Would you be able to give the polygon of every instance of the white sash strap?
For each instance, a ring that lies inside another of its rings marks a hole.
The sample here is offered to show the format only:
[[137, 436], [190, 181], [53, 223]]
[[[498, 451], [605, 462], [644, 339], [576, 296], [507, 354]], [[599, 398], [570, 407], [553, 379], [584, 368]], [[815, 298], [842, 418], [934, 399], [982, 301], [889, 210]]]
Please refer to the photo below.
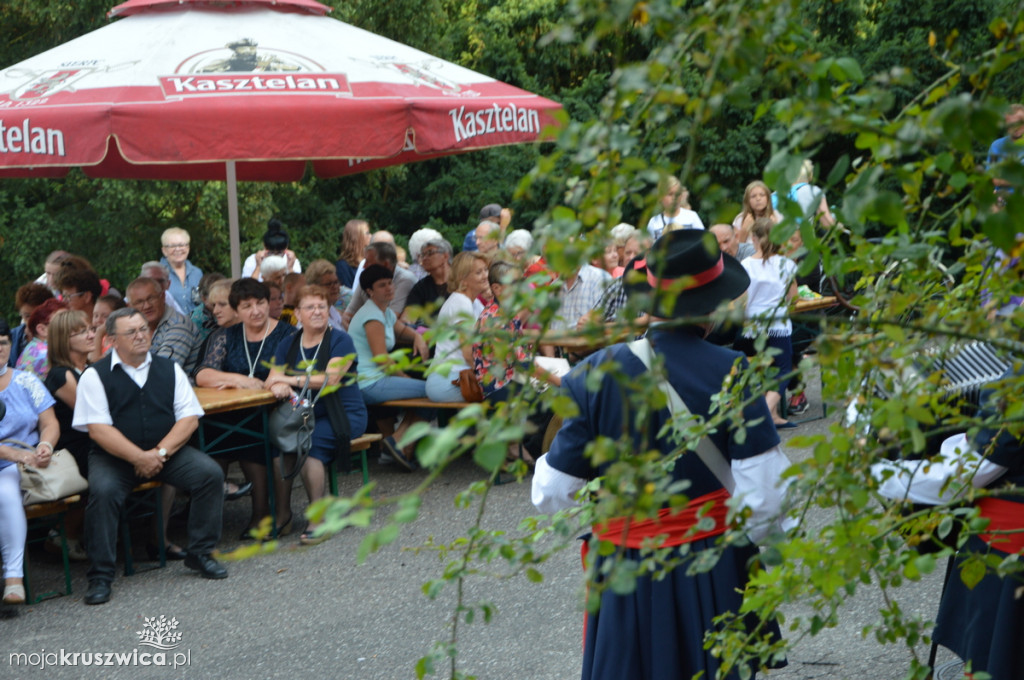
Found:
[[[710, 438], [706, 436], [699, 441], [696, 449], [696, 453], [704, 464], [732, 496], [735, 491], [735, 483], [730, 464]], [[659, 388], [666, 394], [669, 410], [673, 417], [690, 414], [689, 410], [675, 389], [663, 378], [659, 384]], [[654, 353], [647, 338], [628, 343], [628, 347], [632, 353], [638, 357], [650, 372]]]

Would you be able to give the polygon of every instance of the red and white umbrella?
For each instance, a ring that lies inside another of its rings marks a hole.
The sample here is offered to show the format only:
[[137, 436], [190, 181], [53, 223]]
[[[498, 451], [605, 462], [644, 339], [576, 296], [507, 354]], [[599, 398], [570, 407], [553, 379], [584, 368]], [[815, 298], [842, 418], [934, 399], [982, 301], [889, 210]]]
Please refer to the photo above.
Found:
[[0, 71], [0, 177], [58, 177], [77, 166], [91, 177], [227, 181], [233, 269], [240, 262], [235, 180], [295, 181], [303, 177], [308, 161], [319, 176], [331, 177], [477, 149], [536, 141], [553, 121], [557, 103], [326, 16], [331, 9], [312, 0], [129, 0], [109, 12], [121, 20]]

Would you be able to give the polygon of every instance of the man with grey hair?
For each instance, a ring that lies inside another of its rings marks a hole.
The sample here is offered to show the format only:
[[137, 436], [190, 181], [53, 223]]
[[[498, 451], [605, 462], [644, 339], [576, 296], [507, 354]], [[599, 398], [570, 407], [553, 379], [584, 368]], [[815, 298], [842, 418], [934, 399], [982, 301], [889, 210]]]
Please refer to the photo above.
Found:
[[477, 251], [479, 247], [477, 236], [477, 230], [479, 226], [479, 222], [489, 221], [501, 227], [501, 222], [503, 209], [499, 204], [493, 203], [483, 206], [480, 212], [478, 226], [469, 230], [464, 240], [462, 248], [463, 251]]
[[[188, 551], [183, 564], [208, 579], [226, 579], [228, 571], [211, 556], [221, 536], [223, 503], [223, 471], [210, 457], [187, 444], [204, 413], [181, 367], [171, 360], [150, 353], [152, 332], [146, 317], [134, 308], [115, 310], [106, 321], [107, 337], [113, 338], [113, 350], [83, 373], [79, 382], [72, 427], [88, 434], [94, 443], [89, 465], [89, 498], [86, 510], [87, 550], [90, 562], [85, 605], [98, 605], [109, 601], [115, 570], [118, 523], [127, 496], [140, 480], [154, 479], [188, 491], [192, 499], [188, 525]], [[155, 292], [155, 281], [145, 286]]]
[[[405, 309], [399, 315], [401, 320], [415, 329], [420, 326], [431, 327], [440, 307], [448, 297], [449, 291], [447, 286], [452, 256], [452, 245], [444, 238], [429, 241], [424, 245], [420, 253], [420, 259], [427, 272], [426, 276], [420, 279], [411, 289], [408, 296]], [[417, 318], [411, 318], [413, 306], [429, 311], [425, 314], [417, 314]]]
[[[365, 250], [364, 269], [374, 264], [380, 264], [394, 273], [393, 281], [394, 297], [389, 307], [399, 316], [405, 307], [409, 293], [416, 282], [415, 277], [404, 268], [397, 265], [397, 252], [394, 244], [384, 241], [377, 241], [370, 244]], [[356, 278], [352, 297], [346, 310], [342, 316], [342, 328], [347, 331], [350, 320], [368, 299], [367, 295]]]
[[[378, 230], [371, 235], [370, 240], [370, 244], [385, 243], [395, 246], [395, 240], [393, 235], [387, 230]], [[370, 264], [366, 261], [364, 253], [364, 259], [359, 264], [354, 275], [352, 289], [359, 289], [359, 280], [363, 270]], [[396, 251], [396, 263], [397, 261], [397, 249]], [[394, 281], [397, 283], [397, 279]]]
[[197, 363], [200, 344], [195, 326], [189, 318], [171, 308], [167, 303], [163, 294], [165, 290], [159, 281], [146, 277], [140, 277], [130, 283], [126, 292], [126, 299], [129, 306], [135, 309], [144, 316], [150, 328], [152, 343], [152, 351], [154, 355], [169, 358], [181, 365], [187, 375], [191, 374]]
[[181, 307], [170, 291], [171, 283], [170, 274], [163, 264], [157, 261], [149, 261], [142, 265], [139, 277], [143, 277], [152, 279], [160, 284], [164, 293], [166, 306], [181, 314], [185, 315], [185, 311]]
[[501, 226], [489, 220], [483, 220], [477, 226], [475, 232], [477, 248], [478, 252], [486, 255], [495, 252], [499, 247], [501, 235]]

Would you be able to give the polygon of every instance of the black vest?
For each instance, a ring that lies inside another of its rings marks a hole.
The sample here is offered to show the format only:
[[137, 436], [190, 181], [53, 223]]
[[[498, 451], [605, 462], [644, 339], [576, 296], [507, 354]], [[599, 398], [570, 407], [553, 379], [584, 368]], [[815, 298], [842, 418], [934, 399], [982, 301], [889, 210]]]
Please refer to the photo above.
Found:
[[153, 356], [145, 387], [141, 389], [120, 365], [111, 369], [113, 351], [93, 365], [104, 387], [113, 424], [127, 439], [144, 450], [153, 449], [175, 425], [174, 402], [175, 374], [173, 361], [163, 357]]

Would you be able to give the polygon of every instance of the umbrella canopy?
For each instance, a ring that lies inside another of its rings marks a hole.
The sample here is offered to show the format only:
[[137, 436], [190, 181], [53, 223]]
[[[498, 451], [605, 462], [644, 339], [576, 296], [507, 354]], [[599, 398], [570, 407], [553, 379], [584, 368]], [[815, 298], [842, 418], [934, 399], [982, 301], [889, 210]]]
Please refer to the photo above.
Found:
[[109, 13], [123, 19], [0, 71], [0, 177], [58, 177], [78, 166], [90, 177], [228, 181], [233, 267], [237, 264], [237, 206], [233, 201], [235, 180], [293, 181], [302, 178], [309, 162], [318, 176], [329, 177], [472, 150], [539, 140], [559, 104], [326, 16], [329, 8], [311, 0], [129, 0]]

